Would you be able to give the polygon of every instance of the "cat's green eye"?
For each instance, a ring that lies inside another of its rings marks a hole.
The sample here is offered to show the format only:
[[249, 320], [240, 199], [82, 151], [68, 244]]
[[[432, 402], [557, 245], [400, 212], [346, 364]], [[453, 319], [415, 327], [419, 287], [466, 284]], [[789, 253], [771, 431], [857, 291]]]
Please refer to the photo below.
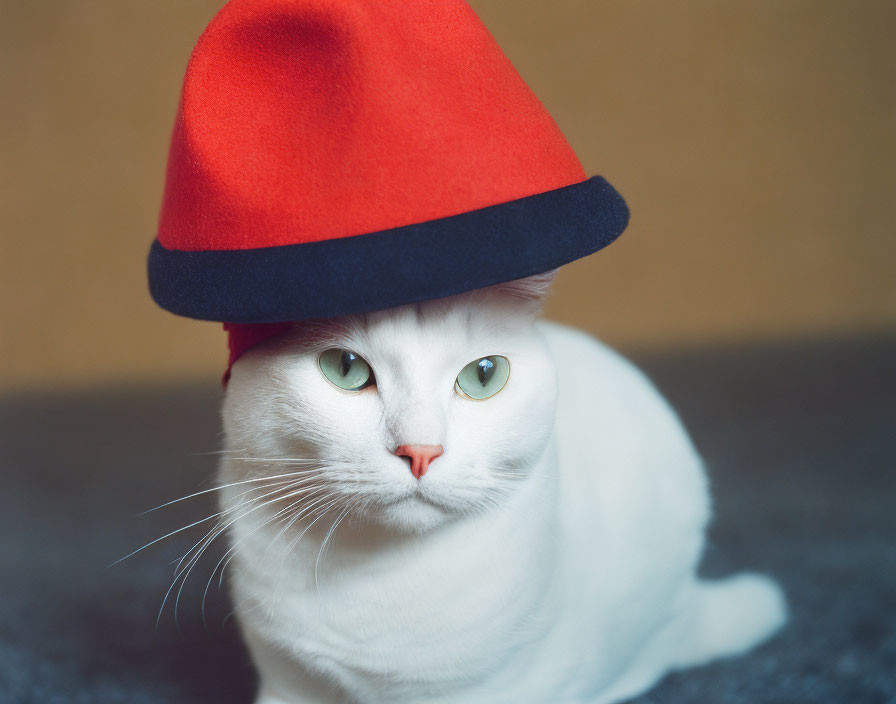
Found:
[[502, 356], [488, 356], [476, 360], [465, 366], [457, 376], [455, 387], [456, 392], [461, 396], [468, 399], [478, 401], [487, 399], [501, 391], [508, 381], [510, 373], [510, 364], [508, 359]]
[[339, 388], [348, 391], [359, 391], [374, 383], [373, 373], [368, 363], [361, 357], [355, 353], [344, 349], [332, 348], [321, 353], [318, 361], [320, 369], [326, 379]]

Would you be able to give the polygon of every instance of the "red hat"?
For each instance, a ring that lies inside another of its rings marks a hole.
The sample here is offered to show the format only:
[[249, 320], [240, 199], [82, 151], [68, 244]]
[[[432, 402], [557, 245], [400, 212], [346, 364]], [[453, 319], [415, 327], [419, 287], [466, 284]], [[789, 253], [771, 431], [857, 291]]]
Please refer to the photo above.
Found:
[[149, 256], [150, 291], [158, 304], [175, 313], [200, 319], [257, 324], [350, 314], [441, 297], [543, 272], [598, 250], [613, 241], [627, 225], [628, 211], [620, 195], [601, 177], [589, 178], [548, 112], [528, 88], [470, 7], [460, 0], [231, 0], [215, 17], [198, 42], [188, 66], [172, 139], [159, 230]]

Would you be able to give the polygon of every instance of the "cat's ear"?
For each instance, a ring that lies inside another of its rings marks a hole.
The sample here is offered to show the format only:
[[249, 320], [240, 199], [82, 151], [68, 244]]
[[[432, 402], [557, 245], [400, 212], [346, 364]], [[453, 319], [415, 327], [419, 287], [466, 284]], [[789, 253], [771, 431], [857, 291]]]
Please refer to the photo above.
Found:
[[498, 285], [498, 287], [503, 292], [523, 300], [534, 301], [542, 301], [548, 293], [553, 282], [559, 270], [555, 269], [546, 272], [515, 280]]
[[519, 279], [514, 280], [491, 287], [494, 293], [506, 297], [515, 303], [521, 304], [533, 314], [539, 313], [543, 303], [558, 272], [558, 268], [546, 272]]

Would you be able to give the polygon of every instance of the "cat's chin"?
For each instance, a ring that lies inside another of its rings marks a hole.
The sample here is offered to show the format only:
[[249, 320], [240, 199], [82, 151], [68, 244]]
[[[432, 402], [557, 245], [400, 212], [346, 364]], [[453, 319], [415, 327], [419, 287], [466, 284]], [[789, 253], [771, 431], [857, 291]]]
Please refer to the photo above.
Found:
[[456, 517], [453, 513], [423, 498], [418, 494], [413, 494], [407, 497], [381, 507], [376, 511], [376, 515], [371, 517], [386, 527], [405, 532], [422, 532], [434, 529], [451, 521]]

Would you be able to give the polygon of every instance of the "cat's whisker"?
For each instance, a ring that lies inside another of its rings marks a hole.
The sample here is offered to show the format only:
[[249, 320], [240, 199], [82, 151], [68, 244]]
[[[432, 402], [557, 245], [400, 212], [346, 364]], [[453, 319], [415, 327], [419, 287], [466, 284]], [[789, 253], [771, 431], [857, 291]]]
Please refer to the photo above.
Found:
[[[277, 492], [292, 489], [292, 484], [288, 484], [275, 490], [254, 498], [247, 502], [242, 502], [238, 505], [242, 506], [253, 503]], [[216, 530], [217, 524], [213, 528], [182, 557], [178, 560], [177, 570], [189, 554], [207, 537]], [[271, 485], [266, 484], [241, 493], [240, 497], [248, 493], [252, 493], [254, 491], [270, 489]], [[225, 507], [215, 516], [223, 516], [233, 511], [233, 507]]]
[[[221, 558], [213, 569], [203, 594], [202, 603], [202, 610], [203, 622], [205, 619], [205, 604], [208, 591], [216, 573], [220, 567], [219, 589], [223, 583], [224, 571], [235, 555], [240, 541], [246, 540], [253, 534], [262, 528], [271, 524], [279, 514], [286, 510], [293, 509], [302, 502], [302, 498], [299, 501], [291, 503], [287, 508], [280, 511], [267, 519], [252, 529], [247, 535], [243, 536], [230, 547]], [[299, 511], [299, 515], [306, 514], [314, 508], [314, 504]], [[322, 501], [333, 494], [327, 494], [318, 501]]]
[[[287, 515], [280, 518], [277, 522], [287, 519], [287, 523], [269, 543], [263, 554], [265, 555], [287, 530], [300, 519], [314, 515], [314, 510], [323, 510], [324, 514], [339, 501], [338, 495], [331, 491], [325, 493], [310, 505], [304, 506], [291, 516]], [[316, 518], [290, 545], [284, 553], [281, 563], [281, 569], [286, 557], [301, 537], [316, 521]], [[287, 512], [295, 508], [300, 502], [295, 502], [279, 513]], [[223, 579], [223, 569], [226, 569], [226, 563], [222, 569], [220, 584]], [[325, 506], [319, 506], [328, 501]]]
[[[120, 558], [109, 565], [111, 567], [127, 559], [153, 545], [172, 536], [196, 526], [207, 521], [218, 517], [226, 513], [228, 509], [223, 509], [219, 511], [168, 533], [147, 543], [141, 547]], [[256, 487], [240, 494], [241, 496], [266, 487], [266, 485], [260, 487]], [[245, 482], [235, 482], [234, 486]], [[185, 499], [191, 497], [183, 497]]]
[[319, 482], [319, 477], [316, 472], [313, 476], [304, 476], [297, 479], [289, 480], [267, 484], [255, 489], [238, 494], [237, 496], [227, 500], [229, 504], [224, 510], [231, 511], [237, 510], [244, 505], [245, 502], [238, 500], [244, 495], [260, 489], [269, 488], [281, 484], [283, 485], [269, 493], [256, 498], [263, 498], [278, 491], [289, 490], [312, 487]]
[[[216, 533], [211, 538], [209, 544], [215, 540], [222, 532], [240, 518], [262, 507], [278, 501], [287, 499], [297, 494], [295, 492], [308, 478], [304, 478], [273, 490], [260, 496], [254, 498], [247, 502], [240, 502], [234, 506], [225, 508], [219, 515], [229, 514], [241, 509], [246, 508], [246, 506], [283, 491], [287, 491], [292, 492], [263, 503], [253, 508], [229, 522], [221, 531], [217, 531], [217, 526], [214, 527], [182, 557], [178, 564], [176, 569], [179, 569], [184, 560], [213, 533]], [[205, 548], [204, 546], [197, 554], [201, 553]], [[270, 488], [266, 485], [259, 488]]]
[[[300, 532], [296, 538], [291, 541], [287, 547], [281, 560], [281, 568], [284, 563], [286, 556], [292, 552], [301, 539], [313, 526], [321, 518], [334, 506], [342, 499], [338, 496], [324, 506], [319, 508], [320, 514], [315, 518]], [[287, 527], [291, 526], [299, 518], [295, 517], [290, 522]]]
[[[313, 515], [313, 511], [317, 505], [329, 498], [336, 496], [335, 492], [326, 492], [319, 500], [308, 506], [303, 507], [293, 516], [286, 515], [274, 522], [279, 522], [288, 519], [287, 523], [280, 531], [275, 538], [270, 541], [263, 554], [264, 556], [276, 542], [295, 522], [303, 517], [308, 517]], [[224, 571], [235, 553], [228, 560], [223, 567], [219, 579], [219, 589], [223, 582]], [[325, 506], [321, 507], [324, 514], [338, 501], [338, 497]], [[281, 564], [281, 569], [289, 550], [293, 547], [291, 546], [284, 554]], [[286, 508], [290, 509], [294, 508], [299, 502], [295, 502]], [[296, 540], [300, 539], [304, 532]]]
[[[203, 624], [206, 624], [205, 607], [208, 592], [215, 575], [220, 567], [221, 570], [218, 588], [222, 587], [224, 572], [232, 557], [236, 554], [237, 547], [241, 539], [237, 539], [232, 542], [232, 544], [219, 560], [216, 564], [211, 573], [204, 590], [201, 602], [201, 613]], [[273, 518], [268, 518], [254, 528], [248, 535], [251, 535], [261, 528], [270, 524]]]
[[187, 454], [188, 457], [213, 456], [216, 455], [225, 455], [234, 453], [239, 452], [246, 452], [246, 449], [235, 450], [231, 449], [221, 449], [219, 450], [202, 452], [190, 453]]
[[318, 469], [309, 469], [275, 475], [259, 477], [232, 482], [193, 493], [167, 502], [146, 510], [137, 514], [138, 516], [147, 514], [186, 500], [224, 489], [245, 484], [274, 480], [312, 473], [318, 471]]
[[233, 457], [229, 459], [236, 461], [269, 464], [318, 464], [320, 460], [305, 458], [284, 458], [274, 457], [270, 458], [250, 457]]
[[[181, 592], [189, 574], [201, 558], [206, 549], [235, 523], [261, 508], [297, 496], [303, 496], [300, 500], [292, 503], [275, 513], [253, 529], [253, 533], [307, 500], [308, 495], [314, 495], [314, 486], [295, 489], [300, 485], [309, 483], [309, 478], [305, 477], [286, 486], [227, 509], [223, 513], [234, 513], [266, 497], [289, 489], [289, 493], [278, 496], [243, 512], [225, 524], [218, 523], [181, 558], [176, 569], [174, 578], [162, 606], [180, 577], [183, 576], [175, 602], [175, 620], [177, 620], [177, 611]], [[302, 509], [295, 518], [300, 518], [332, 494], [326, 494], [310, 505]], [[212, 573], [210, 582], [221, 563], [226, 557], [228, 562], [233, 555], [228, 556], [226, 552]], [[203, 619], [205, 598], [208, 588], [208, 584], [203, 596]]]
[[317, 505], [323, 501], [336, 496], [335, 492], [327, 491], [320, 495], [316, 496], [315, 501], [310, 504], [301, 507], [295, 515], [290, 515], [290, 512], [300, 506], [308, 497], [304, 497], [290, 504], [271, 516], [267, 523], [279, 523], [285, 520], [288, 522], [268, 545], [264, 554], [265, 554], [280, 536], [296, 521], [313, 509]]
[[230, 499], [231, 503], [239, 501], [243, 497], [252, 493], [276, 487], [280, 488], [277, 490], [291, 489], [304, 483], [310, 478], [304, 477], [299, 479], [282, 479], [259, 485], [245, 490]]
[[[338, 498], [338, 494], [333, 491], [328, 491], [319, 496], [314, 502], [305, 507], [303, 507], [292, 516], [288, 512], [277, 521], [279, 522], [285, 520], [286, 522], [277, 535], [274, 540], [276, 541], [296, 523], [304, 517], [308, 517], [312, 511], [320, 507], [321, 504], [331, 499]], [[272, 541], [266, 550], [270, 548], [275, 542]]]
[[[172, 582], [163, 599], [156, 622], [157, 628], [167, 600], [179, 580], [181, 584], [178, 590], [174, 613], [175, 622], [177, 626], [177, 609], [181, 592], [190, 572], [197, 563], [206, 549], [236, 521], [263, 507], [296, 495], [297, 491], [281, 496], [277, 496], [252, 508], [225, 524], [219, 522], [183, 555], [177, 565]], [[286, 490], [292, 490], [292, 486], [288, 485], [255, 498], [248, 502], [249, 505], [257, 501]], [[217, 516], [228, 514], [238, 510], [236, 506], [219, 512]], [[240, 507], [245, 507], [246, 503], [240, 503]], [[195, 550], [196, 552], [190, 557]]]
[[151, 546], [176, 534], [212, 519], [222, 515], [225, 511], [218, 511], [218, 512], [177, 529], [165, 535], [155, 539], [126, 555], [120, 558], [109, 565], [111, 567], [133, 556]]
[[[301, 514], [294, 516], [289, 515], [288, 511], [285, 510], [277, 513], [284, 514], [277, 517], [275, 523], [286, 522], [286, 525], [283, 526], [265, 550], [265, 554], [278, 539], [294, 524], [296, 520], [301, 518]], [[329, 498], [337, 495], [331, 491], [324, 494], [322, 498]], [[286, 508], [291, 510], [293, 508], [300, 502], [295, 502]]]
[[193, 569], [198, 563], [207, 549], [224, 533], [233, 522], [223, 525], [219, 522], [206, 536], [198, 550], [182, 567], [180, 566], [187, 557], [199, 544], [195, 545], [181, 559], [175, 572], [172, 582], [163, 599], [157, 619], [157, 627], [167, 600], [175, 586], [180, 582], [176, 595], [174, 606], [174, 616], [175, 624], [179, 630], [178, 617], [179, 603], [182, 591]]
[[319, 569], [322, 557], [324, 555], [329, 542], [339, 525], [353, 507], [352, 504], [348, 504], [343, 511], [335, 521], [327, 533], [323, 541], [316, 560], [314, 569], [315, 585], [319, 593]]

